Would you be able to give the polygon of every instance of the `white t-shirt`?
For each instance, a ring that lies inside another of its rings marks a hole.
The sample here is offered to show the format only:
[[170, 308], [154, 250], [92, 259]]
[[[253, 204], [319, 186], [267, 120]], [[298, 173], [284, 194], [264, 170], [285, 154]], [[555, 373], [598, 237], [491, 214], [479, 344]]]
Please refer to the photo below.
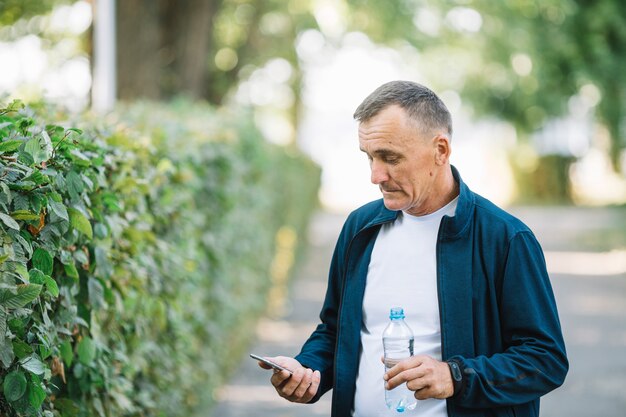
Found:
[[[414, 216], [401, 212], [395, 221], [382, 226], [375, 242], [369, 266], [363, 302], [363, 320], [361, 326], [361, 349], [353, 416], [364, 417], [398, 416], [397, 412], [386, 409], [383, 375], [385, 371], [381, 359], [383, 353], [382, 334], [389, 321], [390, 307], [403, 307], [406, 316], [405, 320], [414, 333], [414, 355], [427, 354], [441, 361], [441, 335], [436, 272], [436, 248], [439, 226], [444, 215], [454, 216], [458, 197], [431, 215]], [[419, 401], [415, 409], [401, 414], [405, 415], [425, 417], [447, 417], [446, 400], [429, 399]]]

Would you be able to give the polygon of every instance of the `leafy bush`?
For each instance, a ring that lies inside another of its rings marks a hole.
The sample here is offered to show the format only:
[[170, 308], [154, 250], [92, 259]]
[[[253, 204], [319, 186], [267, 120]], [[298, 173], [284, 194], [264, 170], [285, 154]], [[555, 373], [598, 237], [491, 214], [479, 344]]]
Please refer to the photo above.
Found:
[[300, 237], [314, 204], [320, 175], [317, 167], [293, 150], [277, 148], [262, 141], [245, 113], [180, 102], [170, 107], [143, 103], [123, 109], [103, 122], [93, 117], [80, 130], [42, 124], [38, 114], [54, 115], [53, 119], [64, 119], [49, 109], [22, 109], [16, 102], [0, 112], [0, 380], [0, 414], [57, 416], [186, 415], [211, 402], [213, 392], [252, 332], [255, 317], [261, 312], [276, 268], [276, 248], [281, 236]]

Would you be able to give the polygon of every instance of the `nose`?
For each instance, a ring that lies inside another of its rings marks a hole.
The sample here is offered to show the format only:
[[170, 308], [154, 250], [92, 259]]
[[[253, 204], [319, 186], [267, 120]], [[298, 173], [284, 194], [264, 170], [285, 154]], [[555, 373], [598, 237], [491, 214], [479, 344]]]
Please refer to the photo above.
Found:
[[372, 161], [370, 166], [371, 170], [371, 182], [376, 185], [386, 182], [389, 178], [387, 170], [384, 164], [381, 163], [374, 160]]

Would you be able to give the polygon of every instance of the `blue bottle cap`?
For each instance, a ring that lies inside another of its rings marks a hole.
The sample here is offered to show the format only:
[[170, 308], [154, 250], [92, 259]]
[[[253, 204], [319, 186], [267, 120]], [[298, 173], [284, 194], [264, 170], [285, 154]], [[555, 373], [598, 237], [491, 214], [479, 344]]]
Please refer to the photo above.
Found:
[[402, 307], [392, 307], [390, 311], [390, 319], [404, 319], [405, 317], [404, 312]]

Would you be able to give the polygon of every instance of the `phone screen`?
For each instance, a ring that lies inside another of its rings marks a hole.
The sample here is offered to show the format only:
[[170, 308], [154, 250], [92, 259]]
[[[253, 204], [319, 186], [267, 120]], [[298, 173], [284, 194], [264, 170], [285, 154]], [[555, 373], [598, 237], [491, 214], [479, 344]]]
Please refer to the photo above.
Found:
[[262, 357], [258, 355], [252, 354], [250, 354], [250, 357], [266, 364], [276, 370], [281, 371], [286, 371], [290, 374], [293, 374], [293, 372], [277, 364]]

